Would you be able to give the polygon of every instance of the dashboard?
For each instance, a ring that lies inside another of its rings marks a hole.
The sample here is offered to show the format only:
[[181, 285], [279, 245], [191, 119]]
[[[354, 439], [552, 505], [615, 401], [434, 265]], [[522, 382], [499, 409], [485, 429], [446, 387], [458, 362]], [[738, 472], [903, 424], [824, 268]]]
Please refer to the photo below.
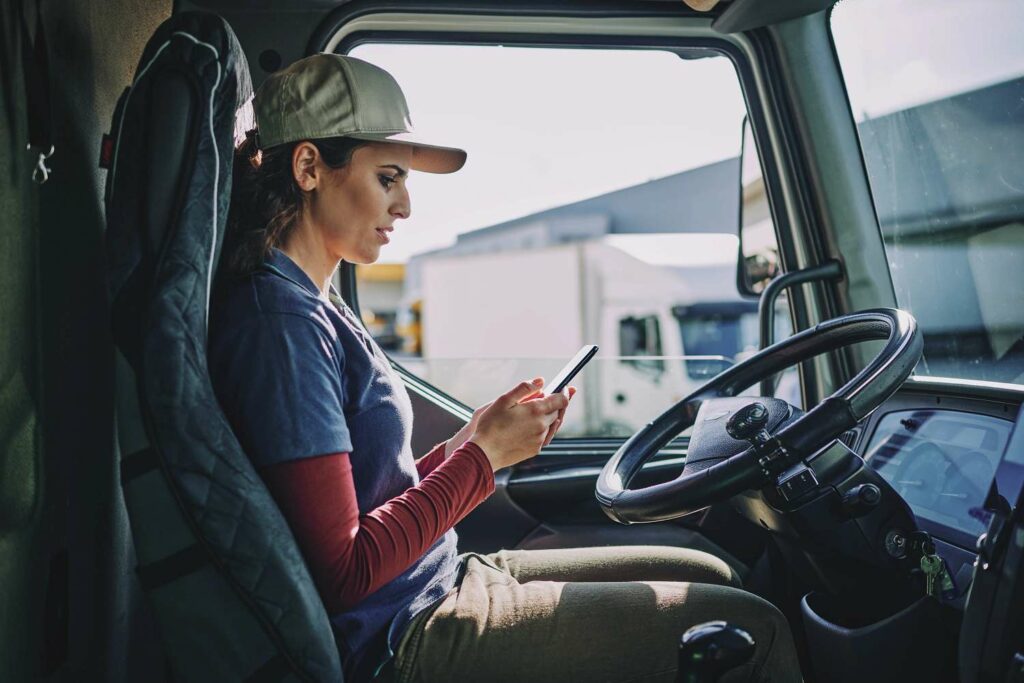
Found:
[[941, 540], [973, 551], [978, 536], [987, 529], [988, 519], [984, 502], [1009, 439], [1018, 410], [1024, 397], [1024, 387], [991, 383], [927, 380], [911, 378], [900, 391], [879, 408], [858, 429], [855, 449], [909, 504], [922, 527]]
[[849, 443], [909, 504], [921, 528], [932, 534], [959, 587], [969, 582], [978, 537], [987, 529], [990, 517], [984, 506], [989, 489], [1003, 456], [1024, 396], [1024, 387], [991, 383], [912, 378], [898, 392], [857, 428]]
[[988, 523], [983, 504], [1010, 435], [1012, 422], [992, 416], [946, 409], [893, 410], [880, 418], [863, 457], [909, 504], [917, 517], [925, 519], [938, 526], [947, 534], [965, 534], [976, 539], [985, 529]]

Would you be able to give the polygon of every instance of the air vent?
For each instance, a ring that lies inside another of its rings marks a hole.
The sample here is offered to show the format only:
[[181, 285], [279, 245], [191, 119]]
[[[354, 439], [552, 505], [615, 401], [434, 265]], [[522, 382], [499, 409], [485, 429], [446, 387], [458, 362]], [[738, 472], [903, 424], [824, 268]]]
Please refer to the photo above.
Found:
[[839, 436], [839, 440], [850, 449], [854, 449], [856, 443], [860, 434], [860, 428], [854, 428], [849, 430], [848, 430]]

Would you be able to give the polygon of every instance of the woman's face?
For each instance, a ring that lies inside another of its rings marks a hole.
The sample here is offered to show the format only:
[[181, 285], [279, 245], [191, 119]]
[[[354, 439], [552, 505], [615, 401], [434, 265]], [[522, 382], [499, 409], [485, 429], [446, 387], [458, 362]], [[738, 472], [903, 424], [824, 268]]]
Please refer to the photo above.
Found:
[[343, 259], [354, 264], [371, 264], [379, 258], [381, 247], [388, 243], [396, 220], [410, 216], [411, 205], [406, 183], [413, 151], [411, 147], [397, 144], [370, 143], [356, 149], [347, 165], [339, 169], [331, 169], [317, 156], [317, 188], [311, 193], [308, 208], [310, 222], [331, 259]]

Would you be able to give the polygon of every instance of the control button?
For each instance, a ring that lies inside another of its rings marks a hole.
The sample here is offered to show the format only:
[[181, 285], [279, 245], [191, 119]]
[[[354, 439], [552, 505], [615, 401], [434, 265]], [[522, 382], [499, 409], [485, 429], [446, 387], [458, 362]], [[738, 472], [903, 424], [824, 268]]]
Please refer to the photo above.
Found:
[[761, 431], [765, 429], [769, 419], [769, 412], [765, 405], [759, 402], [754, 402], [738, 410], [727, 422], [726, 429], [728, 434], [734, 439], [740, 441], [750, 441], [758, 436]]
[[854, 517], [863, 515], [870, 511], [878, 505], [881, 499], [881, 491], [877, 485], [870, 483], [865, 483], [854, 487], [844, 494], [842, 500], [842, 504], [847, 513]]
[[791, 474], [787, 474], [784, 479], [780, 480], [777, 485], [777, 489], [780, 495], [787, 501], [791, 501], [799, 497], [818, 486], [818, 482], [812, 470], [806, 467], [802, 467]]

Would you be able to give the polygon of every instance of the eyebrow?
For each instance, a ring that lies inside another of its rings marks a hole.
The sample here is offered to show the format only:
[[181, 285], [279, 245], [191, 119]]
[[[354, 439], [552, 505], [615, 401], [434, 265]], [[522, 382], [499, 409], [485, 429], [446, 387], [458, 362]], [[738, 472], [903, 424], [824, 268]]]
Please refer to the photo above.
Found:
[[378, 168], [386, 168], [393, 169], [399, 177], [404, 177], [408, 175], [408, 171], [404, 169], [397, 165], [392, 164], [388, 164], [379, 166]]

